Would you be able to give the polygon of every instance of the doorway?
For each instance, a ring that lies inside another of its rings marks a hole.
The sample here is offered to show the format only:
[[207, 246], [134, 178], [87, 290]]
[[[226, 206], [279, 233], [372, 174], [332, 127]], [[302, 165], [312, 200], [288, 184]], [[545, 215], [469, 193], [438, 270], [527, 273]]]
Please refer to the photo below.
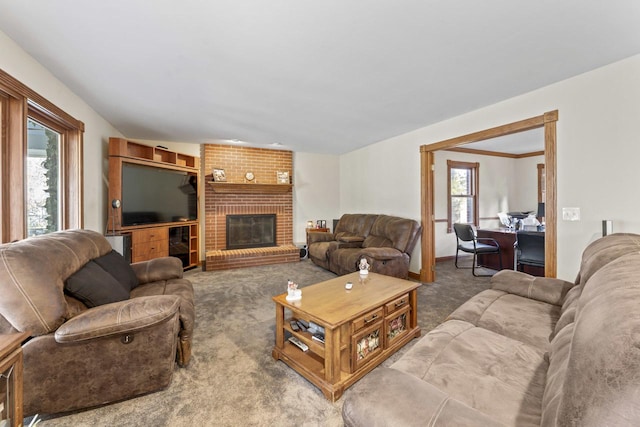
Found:
[[538, 116], [442, 141], [420, 147], [421, 167], [421, 217], [423, 226], [421, 244], [422, 253], [420, 278], [422, 282], [433, 282], [435, 278], [435, 226], [434, 203], [434, 152], [480, 141], [539, 128], [544, 128], [545, 183], [546, 200], [545, 207], [546, 232], [545, 237], [545, 277], [555, 277], [557, 273], [556, 247], [557, 233], [556, 184], [556, 123], [558, 119], [558, 111], [554, 110]]

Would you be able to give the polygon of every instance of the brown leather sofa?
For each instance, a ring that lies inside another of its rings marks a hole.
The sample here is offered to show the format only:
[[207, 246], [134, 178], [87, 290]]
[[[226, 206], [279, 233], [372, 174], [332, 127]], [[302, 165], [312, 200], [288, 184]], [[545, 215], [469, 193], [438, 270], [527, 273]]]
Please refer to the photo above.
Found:
[[[0, 246], [0, 333], [27, 331], [32, 335], [23, 346], [24, 364], [24, 415], [62, 412], [99, 405], [162, 389], [170, 383], [176, 361], [183, 367], [188, 364], [191, 352], [191, 340], [195, 317], [192, 285], [183, 276], [182, 263], [176, 258], [161, 258], [128, 266], [120, 256], [126, 267], [95, 275], [95, 269], [107, 268], [97, 264], [115, 254], [105, 237], [96, 232], [85, 230], [68, 230], [30, 238]], [[106, 274], [105, 282], [96, 287], [97, 292], [113, 293], [112, 289], [118, 288], [120, 301], [93, 306], [94, 300], [85, 303], [68, 293], [72, 278], [88, 272], [81, 286], [92, 286]], [[115, 278], [127, 273], [137, 286], [122, 295], [123, 288]]]
[[339, 275], [347, 274], [358, 270], [359, 259], [366, 258], [372, 272], [403, 278], [408, 278], [410, 257], [420, 235], [421, 227], [419, 223], [414, 220], [387, 215], [363, 214], [344, 214], [340, 219], [333, 233], [309, 233], [308, 248], [309, 258], [316, 264]]
[[492, 277], [492, 288], [476, 295], [451, 314], [446, 321], [419, 340], [396, 362], [388, 368], [377, 368], [345, 392], [343, 418], [346, 426], [571, 426], [640, 426], [640, 285], [640, 235], [614, 234], [593, 242], [584, 250], [578, 277], [574, 283], [548, 278], [538, 278], [519, 272], [505, 270]]

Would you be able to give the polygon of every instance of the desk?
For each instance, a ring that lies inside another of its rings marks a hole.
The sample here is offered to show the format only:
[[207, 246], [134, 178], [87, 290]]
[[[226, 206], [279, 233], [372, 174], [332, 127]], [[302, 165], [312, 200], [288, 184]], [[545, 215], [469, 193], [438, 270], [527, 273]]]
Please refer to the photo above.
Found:
[[[502, 268], [514, 270], [514, 245], [516, 241], [516, 232], [506, 229], [477, 229], [477, 238], [492, 238], [496, 240], [500, 247], [500, 255], [502, 259]], [[500, 264], [496, 255], [490, 254], [486, 255], [478, 255], [477, 259], [478, 265], [496, 270], [500, 270]], [[544, 277], [544, 269], [535, 267], [523, 266], [523, 271], [529, 274], [536, 276]]]

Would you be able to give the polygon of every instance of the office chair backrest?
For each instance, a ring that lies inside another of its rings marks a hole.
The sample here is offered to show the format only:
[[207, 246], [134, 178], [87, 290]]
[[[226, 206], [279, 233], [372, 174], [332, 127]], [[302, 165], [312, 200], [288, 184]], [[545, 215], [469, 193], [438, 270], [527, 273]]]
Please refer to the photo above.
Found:
[[472, 225], [466, 224], [455, 223], [453, 225], [456, 236], [459, 240], [464, 241], [474, 241], [476, 238], [475, 232]]
[[517, 231], [517, 245], [520, 252], [520, 260], [537, 261], [544, 264], [545, 258], [545, 232], [529, 231]]

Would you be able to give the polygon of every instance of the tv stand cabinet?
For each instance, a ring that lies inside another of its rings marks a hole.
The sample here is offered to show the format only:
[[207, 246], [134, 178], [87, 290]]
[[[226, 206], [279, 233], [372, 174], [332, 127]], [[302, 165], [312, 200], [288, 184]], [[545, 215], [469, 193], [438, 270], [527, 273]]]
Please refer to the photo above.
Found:
[[185, 269], [197, 266], [199, 262], [199, 220], [166, 223], [151, 225], [122, 226], [122, 209], [111, 207], [111, 200], [122, 200], [122, 163], [133, 163], [152, 167], [176, 170], [198, 175], [198, 188], [197, 195], [199, 199], [201, 185], [199, 169], [199, 157], [174, 152], [163, 148], [150, 146], [120, 138], [111, 137], [109, 141], [109, 197], [108, 224], [107, 229], [109, 233], [126, 234], [131, 234], [131, 262], [138, 262], [166, 256], [175, 256], [181, 259]]
[[199, 261], [198, 252], [198, 225], [197, 221], [191, 221], [175, 224], [151, 227], [130, 230], [132, 246], [131, 249], [131, 259], [133, 263], [161, 257], [172, 256], [179, 258], [182, 262], [185, 269], [197, 266]]

